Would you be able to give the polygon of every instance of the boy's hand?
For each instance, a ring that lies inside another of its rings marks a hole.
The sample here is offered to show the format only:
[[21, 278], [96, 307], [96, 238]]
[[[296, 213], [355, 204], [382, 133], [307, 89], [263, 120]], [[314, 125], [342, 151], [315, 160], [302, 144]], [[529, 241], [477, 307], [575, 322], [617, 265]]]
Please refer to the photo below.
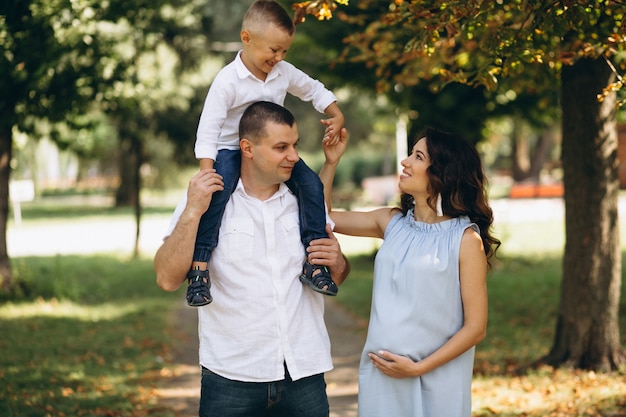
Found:
[[340, 139], [340, 133], [343, 128], [343, 124], [344, 120], [342, 116], [330, 117], [332, 118], [323, 119], [319, 121], [326, 126], [324, 136], [322, 141], [323, 145], [334, 145], [338, 143]]
[[347, 130], [343, 128], [338, 136], [338, 140], [334, 144], [330, 144], [330, 141], [326, 142], [323, 141], [323, 149], [326, 161], [328, 163], [332, 165], [338, 163], [340, 159], [343, 155], [347, 147], [347, 141], [348, 137]]

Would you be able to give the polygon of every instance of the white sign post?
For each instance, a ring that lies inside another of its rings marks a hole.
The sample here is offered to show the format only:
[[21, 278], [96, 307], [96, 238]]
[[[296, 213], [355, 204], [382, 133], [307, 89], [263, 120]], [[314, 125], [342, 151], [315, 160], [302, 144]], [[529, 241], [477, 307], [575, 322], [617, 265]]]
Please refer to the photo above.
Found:
[[14, 181], [11, 181], [9, 185], [9, 194], [10, 200], [13, 204], [14, 220], [16, 225], [20, 225], [22, 220], [21, 211], [21, 202], [34, 201], [35, 195], [34, 184], [32, 180], [18, 180]]

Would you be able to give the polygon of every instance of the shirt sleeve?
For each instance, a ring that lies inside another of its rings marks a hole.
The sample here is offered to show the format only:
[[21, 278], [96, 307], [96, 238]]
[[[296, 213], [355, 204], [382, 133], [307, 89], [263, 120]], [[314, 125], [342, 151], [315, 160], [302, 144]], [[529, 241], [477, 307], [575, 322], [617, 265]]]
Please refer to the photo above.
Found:
[[194, 152], [197, 159], [204, 158], [216, 159], [218, 148], [218, 142], [226, 119], [228, 114], [228, 109], [232, 106], [232, 102], [234, 95], [230, 93], [231, 86], [222, 75], [222, 73], [218, 73], [211, 86], [206, 97], [198, 126]]
[[289, 78], [289, 86], [287, 92], [301, 99], [302, 101], [311, 102], [313, 106], [318, 112], [323, 113], [328, 106], [337, 101], [336, 97], [331, 91], [326, 88], [322, 82], [314, 79], [301, 70], [286, 61], [282, 61], [284, 64], [284, 72]]

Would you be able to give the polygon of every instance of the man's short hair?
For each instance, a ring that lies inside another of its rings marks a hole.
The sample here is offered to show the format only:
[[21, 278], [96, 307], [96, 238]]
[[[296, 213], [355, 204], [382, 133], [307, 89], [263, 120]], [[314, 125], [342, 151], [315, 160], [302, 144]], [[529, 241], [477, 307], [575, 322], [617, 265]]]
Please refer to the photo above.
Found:
[[239, 126], [239, 138], [245, 138], [253, 142], [257, 142], [267, 135], [266, 126], [268, 122], [272, 122], [281, 125], [293, 126], [295, 122], [295, 118], [291, 112], [282, 106], [272, 102], [260, 101], [252, 104], [245, 110], [241, 118]]
[[273, 0], [256, 0], [249, 8], [244, 16], [242, 24], [242, 30], [246, 30], [253, 34], [257, 34], [263, 31], [269, 24], [273, 24], [287, 33], [291, 36], [295, 33], [295, 26], [292, 19], [282, 5]]

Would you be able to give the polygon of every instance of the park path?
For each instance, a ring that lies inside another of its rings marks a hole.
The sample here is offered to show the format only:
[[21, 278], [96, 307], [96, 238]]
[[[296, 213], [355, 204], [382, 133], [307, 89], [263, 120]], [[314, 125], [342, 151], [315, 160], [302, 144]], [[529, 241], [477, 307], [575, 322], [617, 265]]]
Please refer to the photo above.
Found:
[[[189, 307], [184, 302], [182, 295], [180, 306], [175, 309], [171, 317], [172, 341], [170, 357], [156, 384], [155, 392], [160, 408], [174, 411], [177, 417], [197, 417], [198, 404], [200, 391], [200, 373], [198, 361], [197, 310]], [[327, 390], [330, 406], [330, 417], [357, 417], [358, 362], [365, 337], [365, 326], [347, 313], [332, 299], [326, 299], [325, 319], [331, 341], [334, 369], [326, 374]]]

